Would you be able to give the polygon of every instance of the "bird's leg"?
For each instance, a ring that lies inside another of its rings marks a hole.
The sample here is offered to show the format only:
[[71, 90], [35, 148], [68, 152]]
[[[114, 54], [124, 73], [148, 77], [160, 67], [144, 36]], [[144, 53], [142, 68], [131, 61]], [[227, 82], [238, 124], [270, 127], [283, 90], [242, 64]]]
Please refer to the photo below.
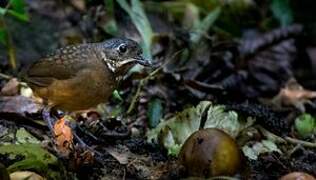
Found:
[[[55, 139], [59, 135], [55, 134], [54, 127], [55, 123], [57, 122], [56, 119], [57, 118], [52, 117], [51, 112], [51, 110], [54, 108], [50, 106], [45, 106], [42, 111], [42, 114], [43, 118], [46, 122], [48, 127], [52, 134]], [[77, 125], [75, 124], [77, 123], [73, 122], [68, 121], [67, 123], [71, 130], [74, 138], [80, 147], [90, 150], [90, 151], [99, 156], [103, 155], [99, 152], [95, 150], [85, 143], [77, 134], [74, 130], [75, 130]], [[64, 117], [65, 116], [63, 114], [61, 118], [60, 119]]]
[[42, 116], [43, 118], [46, 122], [49, 129], [54, 136], [54, 132], [53, 125], [55, 123], [55, 119], [51, 116], [51, 111], [52, 107], [50, 106], [45, 106], [42, 111]]

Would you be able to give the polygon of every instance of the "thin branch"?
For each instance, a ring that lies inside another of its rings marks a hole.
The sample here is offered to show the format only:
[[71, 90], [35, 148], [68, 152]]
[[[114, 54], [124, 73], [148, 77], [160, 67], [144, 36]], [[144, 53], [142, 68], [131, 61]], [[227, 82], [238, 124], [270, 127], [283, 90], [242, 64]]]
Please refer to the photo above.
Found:
[[133, 110], [137, 101], [142, 88], [147, 82], [147, 81], [153, 77], [170, 62], [170, 60], [174, 59], [181, 51], [182, 53], [182, 50], [177, 51], [170, 59], [169, 59], [165, 62], [159, 67], [152, 72], [147, 76], [144, 79], [140, 80], [140, 82], [137, 88], [137, 90], [131, 102], [127, 111], [127, 114], [130, 114]]
[[285, 137], [284, 139], [288, 142], [297, 145], [295, 144], [299, 144], [305, 147], [314, 148], [316, 148], [316, 143], [309, 142], [293, 138], [289, 137]]
[[12, 76], [1, 73], [0, 74], [0, 78], [3, 79], [9, 80], [13, 78]]
[[260, 126], [259, 125], [259, 129], [265, 137], [275, 142], [279, 143], [283, 143], [287, 142], [296, 145], [301, 145], [305, 147], [312, 148], [316, 148], [316, 143], [309, 142], [293, 138], [289, 137], [285, 137], [283, 138], [276, 135], [272, 133]]

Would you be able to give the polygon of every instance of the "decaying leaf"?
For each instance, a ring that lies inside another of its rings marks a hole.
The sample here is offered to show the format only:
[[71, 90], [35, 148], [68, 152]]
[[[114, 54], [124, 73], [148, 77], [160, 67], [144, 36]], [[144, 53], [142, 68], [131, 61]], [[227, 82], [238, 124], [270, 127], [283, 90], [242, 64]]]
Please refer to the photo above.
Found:
[[44, 178], [37, 174], [33, 172], [29, 171], [16, 171], [18, 172], [14, 172], [10, 174], [10, 179], [13, 180], [27, 180], [25, 179], [30, 180], [44, 180]]
[[40, 144], [40, 141], [37, 139], [24, 128], [20, 128], [17, 130], [10, 129], [10, 127], [7, 127], [0, 125], [0, 132], [1, 130], [0, 137], [0, 145], [11, 144], [23, 144], [27, 143], [36, 144]]
[[54, 156], [45, 150], [38, 144], [22, 144], [16, 145], [12, 144], [10, 145], [6, 145], [0, 146], [0, 154], [2, 155], [6, 155], [6, 157], [14, 163], [10, 164], [7, 168], [9, 172], [12, 172], [26, 170], [30, 170], [35, 171], [44, 175], [50, 179], [61, 179], [60, 174], [56, 172], [61, 166], [62, 165], [58, 164], [58, 159]]
[[203, 101], [195, 107], [188, 108], [177, 114], [173, 117], [169, 119], [163, 121], [154, 129], [148, 132], [147, 136], [149, 141], [159, 143], [167, 149], [168, 149], [169, 154], [177, 155], [181, 147], [184, 142], [192, 133], [196, 131], [200, 128], [218, 128], [223, 130], [229, 134], [233, 137], [235, 137], [245, 128], [250, 126], [254, 121], [253, 119], [249, 118], [245, 121], [238, 119], [238, 114], [233, 111], [224, 112], [224, 106], [216, 105], [212, 105], [212, 103], [208, 101]]
[[13, 96], [18, 94], [19, 90], [19, 80], [18, 82], [17, 78], [13, 78], [11, 79], [5, 84], [1, 90], [1, 95], [8, 96]]
[[17, 78], [12, 78], [2, 87], [1, 92], [0, 94], [4, 96], [10, 96], [21, 95], [27, 97], [31, 97], [33, 96], [33, 92], [31, 88], [24, 82], [20, 82]]
[[28, 143], [34, 144], [38, 144], [41, 142], [33, 136], [27, 131], [26, 132], [25, 128], [21, 128], [19, 129], [18, 129], [16, 133], [17, 143], [21, 144]]
[[127, 147], [123, 146], [118, 146], [120, 147], [110, 147], [106, 148], [107, 152], [117, 160], [120, 164], [124, 164], [124, 165], [128, 164], [130, 156], [131, 156], [131, 153]]
[[12, 113], [17, 114], [23, 116], [25, 116], [27, 113], [30, 114], [39, 112], [42, 108], [42, 105], [37, 102], [33, 99], [22, 96], [15, 96], [1, 97], [0, 95], [0, 113]]
[[70, 3], [77, 9], [81, 11], [85, 11], [86, 9], [86, 1], [82, 0], [70, 0]]
[[65, 116], [56, 122], [54, 126], [54, 133], [56, 137], [55, 140], [57, 147], [57, 148], [60, 152], [62, 154], [66, 156], [71, 152], [73, 145], [73, 136], [71, 128], [66, 124]]
[[282, 153], [274, 142], [269, 140], [263, 140], [260, 142], [256, 142], [255, 144], [251, 145], [246, 145], [242, 147], [242, 150], [245, 156], [250, 159], [253, 160], [257, 160], [259, 155], [264, 153], [271, 152], [275, 152]]
[[299, 111], [305, 112], [305, 108], [304, 105], [308, 103], [312, 104], [313, 103], [309, 100], [316, 98], [316, 91], [312, 91], [304, 89], [301, 85], [297, 83], [295, 79], [290, 79], [286, 84], [284, 88], [282, 88], [278, 94], [272, 99], [271, 103], [277, 107], [279, 108], [285, 106], [292, 106], [296, 107]]

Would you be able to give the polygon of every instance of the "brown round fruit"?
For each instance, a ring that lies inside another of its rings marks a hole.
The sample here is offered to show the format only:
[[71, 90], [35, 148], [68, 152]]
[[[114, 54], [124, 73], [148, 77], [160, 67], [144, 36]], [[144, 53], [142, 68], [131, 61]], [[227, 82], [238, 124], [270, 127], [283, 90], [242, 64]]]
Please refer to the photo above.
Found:
[[291, 173], [290, 173], [281, 177], [280, 180], [314, 180], [316, 179], [312, 176], [306, 173], [302, 172], [293, 172]]
[[189, 175], [193, 176], [206, 177], [222, 175], [234, 175], [239, 169], [241, 164], [242, 158], [241, 152], [239, 148], [234, 139], [227, 134], [221, 130], [214, 128], [210, 128], [206, 129], [200, 130], [191, 135], [185, 142], [181, 149], [179, 156], [180, 163], [185, 167]]

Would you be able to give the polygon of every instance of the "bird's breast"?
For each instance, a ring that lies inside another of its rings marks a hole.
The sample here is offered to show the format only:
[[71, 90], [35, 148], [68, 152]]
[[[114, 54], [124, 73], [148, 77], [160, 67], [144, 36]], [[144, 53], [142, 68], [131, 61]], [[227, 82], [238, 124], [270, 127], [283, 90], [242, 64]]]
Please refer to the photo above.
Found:
[[76, 110], [83, 110], [94, 107], [103, 102], [107, 102], [113, 91], [116, 87], [117, 83], [112, 74], [109, 74], [101, 68], [87, 68], [77, 73], [75, 77], [69, 79], [63, 80], [56, 80], [49, 86], [44, 89], [37, 91], [41, 93], [40, 96], [47, 98], [50, 103], [63, 110], [71, 111]]

